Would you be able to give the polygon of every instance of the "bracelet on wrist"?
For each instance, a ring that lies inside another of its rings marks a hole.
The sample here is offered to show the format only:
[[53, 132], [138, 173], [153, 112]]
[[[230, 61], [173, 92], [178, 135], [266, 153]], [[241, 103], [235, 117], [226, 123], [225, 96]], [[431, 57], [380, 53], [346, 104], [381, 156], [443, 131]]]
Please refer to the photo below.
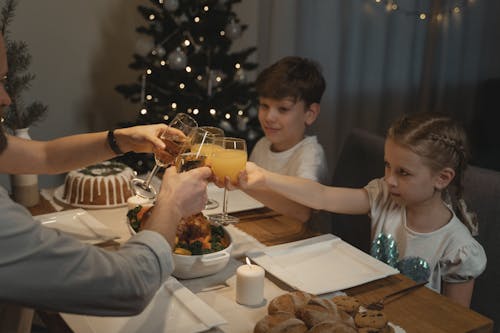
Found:
[[114, 130], [109, 130], [107, 136], [107, 141], [109, 146], [112, 150], [115, 153], [119, 155], [125, 154], [124, 153], [120, 148], [117, 143], [116, 139], [114, 135]]

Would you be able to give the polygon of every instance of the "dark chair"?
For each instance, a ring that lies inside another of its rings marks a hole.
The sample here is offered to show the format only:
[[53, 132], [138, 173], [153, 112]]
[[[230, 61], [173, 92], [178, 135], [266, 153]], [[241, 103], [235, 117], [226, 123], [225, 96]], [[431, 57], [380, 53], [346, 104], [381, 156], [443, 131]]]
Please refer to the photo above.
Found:
[[[476, 279], [471, 308], [476, 311], [485, 315], [497, 322], [500, 318], [500, 266], [495, 257], [500, 255], [500, 229], [500, 172], [471, 166], [466, 171], [464, 183], [465, 192], [464, 196], [470, 210], [477, 213], [479, 221], [479, 234], [476, 238], [484, 248], [488, 259], [487, 267], [484, 273]], [[384, 176], [383, 155], [384, 138], [362, 130], [356, 129], [349, 135], [344, 144], [332, 178], [332, 186], [355, 187], [362, 187], [374, 178]], [[370, 223], [367, 216], [357, 216], [333, 214], [332, 220], [332, 232], [353, 245], [367, 252], [369, 251], [370, 241]], [[496, 328], [495, 332], [500, 332], [500, 328]]]
[[[493, 319], [496, 323], [500, 323], [500, 313], [498, 310], [500, 307], [500, 267], [496, 256], [500, 256], [500, 242], [498, 238], [500, 237], [500, 172], [472, 166], [466, 172], [464, 184], [465, 191], [464, 196], [469, 209], [477, 213], [479, 224], [479, 234], [476, 238], [484, 248], [488, 261], [485, 272], [476, 279], [471, 308]], [[495, 332], [500, 332], [500, 325], [496, 324]]]
[[[350, 134], [345, 141], [337, 162], [331, 182], [332, 186], [357, 188], [365, 186], [371, 179], [384, 176], [384, 139], [381, 137], [356, 128]], [[352, 215], [332, 214], [332, 233], [338, 236], [347, 242], [368, 253], [370, 245], [370, 221], [367, 215]]]

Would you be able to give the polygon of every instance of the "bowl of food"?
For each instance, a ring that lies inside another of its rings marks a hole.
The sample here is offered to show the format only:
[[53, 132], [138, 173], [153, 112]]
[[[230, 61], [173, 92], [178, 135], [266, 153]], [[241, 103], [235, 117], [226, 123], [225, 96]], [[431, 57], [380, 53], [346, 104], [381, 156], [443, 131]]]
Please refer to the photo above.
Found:
[[[214, 274], [224, 269], [227, 265], [229, 261], [232, 248], [232, 240], [230, 235], [224, 227], [211, 225], [206, 217], [201, 213], [182, 220], [177, 230], [175, 246], [173, 252], [173, 257], [175, 268], [172, 275], [181, 279], [190, 279]], [[128, 224], [133, 232], [138, 232], [141, 225], [149, 215], [151, 211], [151, 207], [145, 208], [138, 207], [128, 212], [127, 217]]]

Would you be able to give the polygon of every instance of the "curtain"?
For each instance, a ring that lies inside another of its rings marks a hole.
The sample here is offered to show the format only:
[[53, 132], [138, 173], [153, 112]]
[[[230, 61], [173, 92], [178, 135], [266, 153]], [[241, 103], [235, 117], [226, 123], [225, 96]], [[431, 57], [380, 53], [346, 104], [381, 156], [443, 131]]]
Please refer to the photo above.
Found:
[[[261, 70], [286, 55], [304, 56], [316, 60], [321, 66], [328, 85], [321, 103], [321, 114], [311, 130], [317, 134], [327, 153], [329, 166], [332, 171], [344, 140], [352, 128], [358, 127], [383, 135], [391, 122], [401, 114], [423, 110], [448, 113], [462, 120], [471, 135], [480, 110], [479, 96], [482, 84], [489, 79], [500, 77], [498, 14], [500, 10], [500, 2], [493, 0], [401, 0], [397, 1], [353, 0], [260, 0], [259, 5], [259, 63]], [[421, 20], [420, 13], [426, 13], [426, 18]]]

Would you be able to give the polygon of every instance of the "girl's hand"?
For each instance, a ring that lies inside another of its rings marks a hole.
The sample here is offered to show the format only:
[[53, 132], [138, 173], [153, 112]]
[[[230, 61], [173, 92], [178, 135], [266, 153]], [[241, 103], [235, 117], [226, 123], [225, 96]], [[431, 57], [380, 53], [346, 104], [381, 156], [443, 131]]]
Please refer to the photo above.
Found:
[[153, 148], [160, 150], [164, 150], [165, 145], [160, 138], [161, 133], [166, 132], [184, 137], [185, 135], [180, 131], [163, 124], [155, 124], [151, 125], [145, 125], [116, 129], [114, 132], [118, 145], [122, 151], [126, 152], [133, 151], [139, 153], [149, 153], [153, 152]]
[[258, 166], [252, 162], [247, 162], [246, 169], [239, 174], [238, 181], [238, 185], [241, 189], [245, 190], [249, 190], [266, 189], [266, 170]]

